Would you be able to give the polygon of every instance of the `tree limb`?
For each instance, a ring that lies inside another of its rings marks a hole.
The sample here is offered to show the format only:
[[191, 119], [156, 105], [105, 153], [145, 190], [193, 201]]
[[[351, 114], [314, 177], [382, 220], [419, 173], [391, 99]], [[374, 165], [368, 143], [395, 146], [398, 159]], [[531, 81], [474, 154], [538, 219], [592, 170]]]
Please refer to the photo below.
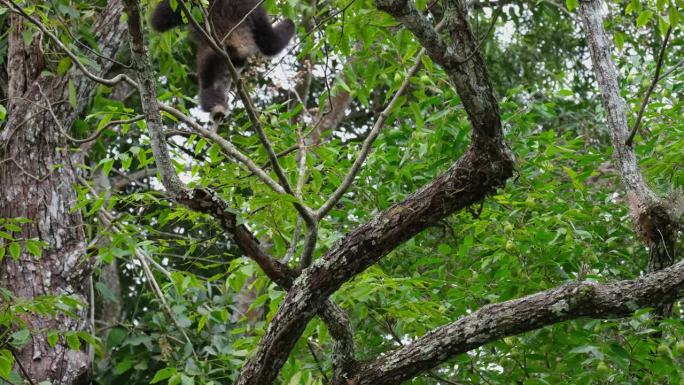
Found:
[[[614, 150], [613, 156], [616, 169], [620, 176], [628, 197], [630, 212], [635, 222], [637, 232], [647, 245], [650, 254], [648, 271], [651, 272], [673, 264], [675, 260], [675, 247], [680, 226], [679, 220], [681, 196], [672, 201], [658, 198], [645, 181], [639, 170], [635, 149], [627, 143], [630, 132], [627, 119], [625, 100], [621, 97], [618, 79], [618, 72], [611, 58], [612, 46], [603, 24], [601, 0], [586, 0], [581, 3], [580, 10], [596, 77], [604, 108]], [[671, 312], [671, 304], [664, 304], [655, 311], [664, 317]]]
[[592, 282], [570, 282], [556, 288], [513, 300], [486, 306], [450, 324], [438, 328], [392, 352], [381, 356], [364, 365], [350, 382], [356, 385], [385, 385], [401, 383], [439, 364], [456, 355], [464, 353], [506, 336], [518, 334], [560, 322], [585, 317], [604, 318], [627, 317], [640, 308], [656, 306], [664, 301], [674, 301], [684, 290], [684, 261], [671, 267], [636, 279], [603, 284]]
[[654, 90], [657, 83], [660, 79], [660, 73], [665, 54], [666, 49], [672, 30], [672, 26], [670, 26], [667, 31], [661, 46], [653, 78], [645, 94], [635, 122], [633, 127], [624, 145], [630, 146], [632, 145], [634, 137], [638, 131], [642, 118], [649, 101], [651, 95]]
[[[262, 339], [254, 356], [246, 362], [235, 385], [266, 385], [272, 383], [310, 319], [325, 300], [344, 283], [378, 261], [389, 252], [433, 223], [484, 198], [503, 185], [513, 172], [512, 155], [504, 143], [498, 106], [481, 55], [475, 52], [472, 59], [458, 67], [445, 67], [460, 95], [473, 127], [473, 143], [469, 150], [444, 173], [431, 183], [357, 228], [336, 244], [322, 257], [300, 275], [283, 301], [268, 330]], [[452, 33], [454, 57], [466, 57], [473, 52], [478, 43], [470, 30], [465, 4], [461, 1], [449, 9]], [[406, 1], [403, 6], [386, 7], [410, 28], [421, 29], [425, 26], [411, 19], [413, 6]], [[419, 37], [431, 58], [443, 60], [447, 54], [439, 49], [447, 49], [440, 40]], [[378, 0], [383, 7], [386, 0]], [[456, 81], [463, 80], [465, 85]]]

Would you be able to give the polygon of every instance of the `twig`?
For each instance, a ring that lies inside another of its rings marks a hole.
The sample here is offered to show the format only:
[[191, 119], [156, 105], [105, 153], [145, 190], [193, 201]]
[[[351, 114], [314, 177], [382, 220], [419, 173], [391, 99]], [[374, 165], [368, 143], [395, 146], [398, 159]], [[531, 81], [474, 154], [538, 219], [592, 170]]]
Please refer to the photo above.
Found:
[[333, 194], [327, 200], [316, 212], [316, 218], [320, 219], [326, 215], [339, 201], [349, 188], [364, 162], [371, 151], [373, 143], [378, 136], [391, 111], [396, 105], [401, 97], [408, 88], [410, 83], [410, 78], [414, 76], [418, 71], [421, 65], [420, 57], [427, 52], [423, 47], [418, 55], [415, 65], [410, 69], [401, 85], [394, 95], [392, 99], [381, 113], [364, 142], [359, 155], [348, 172], [343, 181]]
[[10, 346], [9, 345], [9, 350], [11, 353], [24, 376], [27, 381], [28, 381], [30, 385], [35, 385], [35, 383], [31, 377], [30, 376], [26, 369], [18, 358], [14, 348]]
[[36, 26], [46, 35], [64, 52], [68, 55], [86, 77], [98, 83], [109, 86], [113, 86], [121, 81], [125, 81], [134, 86], [138, 86], [136, 82], [125, 74], [119, 74], [110, 79], [104, 78], [91, 73], [84, 65], [75, 54], [70, 51], [61, 41], [60, 39], [51, 32], [39, 21], [27, 13], [17, 4], [12, 0], [0, 0], [7, 7], [14, 12], [21, 14], [24, 18]]
[[109, 122], [99, 129], [89, 137], [82, 139], [78, 139], [70, 136], [57, 117], [47, 96], [44, 92], [39, 84], [37, 84], [39, 92], [45, 101], [47, 106], [43, 108], [48, 111], [58, 128], [58, 131], [70, 141], [78, 145], [87, 143], [97, 139], [104, 131], [113, 126], [121, 124], [130, 124], [140, 120], [144, 119], [144, 116], [140, 115], [130, 119], [120, 120], [114, 120]]
[[287, 264], [293, 257], [296, 250], [297, 244], [300, 240], [302, 224], [303, 224], [302, 217], [298, 215], [297, 220], [290, 245], [285, 255], [281, 260], [282, 263]]
[[[267, 153], [270, 162], [274, 170], [283, 189], [289, 194], [294, 196], [294, 192], [289, 184], [288, 180], [279, 164], [277, 156], [269, 140], [266, 135], [250, 96], [246, 91], [243, 83], [227, 52], [217, 42], [218, 38], [209, 35], [205, 29], [195, 20], [187, 6], [182, 1], [178, 3], [181, 9], [188, 19], [214, 50], [217, 53], [224, 59], [233, 82], [244, 105], [251, 123]], [[313, 214], [307, 209], [305, 214], [303, 214], [307, 222], [313, 222]]]
[[84, 48], [89, 52], [94, 55], [104, 60], [106, 60], [112, 63], [120, 66], [125, 69], [130, 69], [131, 66], [118, 61], [115, 59], [100, 53], [95, 50], [79, 40], [71, 31], [66, 22], [60, 15], [54, 0], [49, 0], [56, 17], [64, 29], [71, 38], [78, 44]]
[[112, 191], [118, 191], [122, 189], [127, 185], [142, 178], [149, 177], [154, 175], [159, 171], [155, 168], [144, 168], [146, 169], [138, 170], [129, 174], [120, 173], [120, 177], [112, 181], [111, 186]]
[[[304, 244], [299, 266], [300, 270], [306, 268], [311, 264], [317, 241], [318, 235], [318, 224], [319, 218], [314, 216], [313, 221], [306, 223], [307, 227]], [[304, 183], [306, 177], [307, 149], [304, 141], [304, 137], [300, 126], [297, 127], [297, 140], [299, 148], [298, 158], [299, 162], [298, 167], [299, 174], [295, 194], [301, 200]], [[297, 239], [293, 239], [292, 249], [296, 248]], [[300, 216], [305, 222], [306, 218]]]
[[679, 68], [683, 65], [684, 65], [684, 59], [682, 59], [676, 64], [671, 67], [662, 74], [658, 80], [658, 81], [662, 80], [668, 76], [673, 72]]
[[313, 344], [311, 341], [307, 341], [307, 345], [311, 354], [315, 361], [318, 369], [321, 374], [323, 377], [326, 384], [330, 382], [325, 372], [324, 371], [319, 358], [315, 351]]
[[226, 39], [239, 27], [243, 24], [250, 15], [259, 7], [263, 4], [265, 0], [259, 0], [249, 12], [234, 26], [227, 32], [221, 40], [221, 44], [224, 44]]
[[191, 118], [174, 108], [160, 103], [159, 106], [160, 110], [165, 111], [189, 126], [201, 136], [214, 142], [230, 157], [242, 164], [250, 171], [260, 179], [278, 194], [286, 194], [286, 191], [263, 170], [248, 157], [240, 152], [232, 143], [222, 137], [217, 133], [203, 127]]
[[194, 358], [199, 361], [199, 357], [195, 351], [191, 340], [185, 331], [185, 329], [175, 317], [171, 308], [166, 300], [162, 291], [153, 274], [147, 261], [146, 254], [139, 247], [135, 247], [135, 254], [138, 260], [141, 264], [145, 275], [151, 288], [160, 301], [165, 311], [174, 323], [184, 337], [191, 348]]
[[[500, 15], [503, 9], [503, 5], [500, 5], [496, 10], [492, 18], [492, 20], [488, 29], [485, 33], [483, 37], [479, 40], [477, 44], [469, 55], [465, 58], [463, 60], [457, 61], [457, 64], [463, 64], [470, 60], [476, 54], [479, 52], [481, 46], [493, 30]], [[440, 25], [438, 25], [437, 32], [439, 29]]]
[[644, 113], [649, 101], [650, 96], [660, 79], [660, 73], [665, 54], [666, 49], [672, 30], [672, 26], [670, 26], [667, 31], [660, 50], [653, 79], [644, 97], [634, 125], [625, 143], [626, 146], [632, 146], [634, 137], [638, 131]]

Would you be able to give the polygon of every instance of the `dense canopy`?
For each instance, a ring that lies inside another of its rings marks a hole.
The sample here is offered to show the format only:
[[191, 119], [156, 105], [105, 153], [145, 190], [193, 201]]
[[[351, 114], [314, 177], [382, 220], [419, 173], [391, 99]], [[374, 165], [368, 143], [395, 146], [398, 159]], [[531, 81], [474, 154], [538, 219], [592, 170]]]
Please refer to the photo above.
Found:
[[[678, 384], [684, 380], [684, 262], [680, 262], [684, 205], [684, 1], [680, 0], [490, 0], [317, 0], [261, 1], [274, 21], [289, 18], [296, 24], [295, 36], [285, 50], [275, 57], [254, 56], [240, 73], [227, 61], [229, 115], [214, 119], [199, 109], [196, 52], [186, 27], [158, 34], [148, 26], [156, 0], [0, 0], [0, 384], [344, 385], [383, 384]], [[230, 55], [208, 21], [213, 1], [170, 0], [183, 22], [200, 29], [222, 61]]]

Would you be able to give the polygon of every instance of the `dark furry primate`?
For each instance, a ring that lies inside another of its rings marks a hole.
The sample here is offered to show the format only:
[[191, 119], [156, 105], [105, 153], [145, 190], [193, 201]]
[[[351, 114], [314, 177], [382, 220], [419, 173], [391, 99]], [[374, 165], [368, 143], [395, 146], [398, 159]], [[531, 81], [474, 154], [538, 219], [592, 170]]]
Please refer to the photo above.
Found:
[[[223, 40], [223, 44], [234, 66], [239, 70], [244, 67], [248, 58], [258, 52], [268, 56], [276, 55], [288, 44], [294, 33], [295, 27], [291, 20], [285, 19], [273, 26], [265, 10], [258, 0], [210, 0], [209, 15], [216, 36]], [[190, 35], [197, 45], [196, 55], [200, 94], [200, 103], [203, 110], [209, 112], [214, 116], [227, 114], [226, 91], [230, 84], [226, 61], [213, 49], [200, 32], [190, 23]], [[154, 10], [151, 17], [151, 25], [156, 31], [163, 32], [183, 24], [181, 7], [179, 5], [176, 10], [172, 9], [169, 0], [163, 0]], [[246, 20], [239, 24], [247, 14]], [[232, 30], [231, 35], [225, 37]]]

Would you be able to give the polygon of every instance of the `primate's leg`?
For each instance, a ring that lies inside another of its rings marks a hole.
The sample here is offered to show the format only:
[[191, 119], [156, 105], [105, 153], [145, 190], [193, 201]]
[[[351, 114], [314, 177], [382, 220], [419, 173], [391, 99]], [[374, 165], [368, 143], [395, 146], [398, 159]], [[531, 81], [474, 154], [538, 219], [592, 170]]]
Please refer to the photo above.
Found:
[[265, 55], [270, 56], [278, 54], [288, 44], [294, 33], [295, 29], [294, 23], [288, 19], [283, 20], [274, 26], [272, 26], [268, 17], [264, 9], [258, 8], [252, 15], [252, 30], [256, 44], [261, 52]]
[[228, 110], [226, 98], [227, 89], [230, 84], [225, 61], [208, 46], [204, 45], [199, 45], [197, 52], [197, 68], [200, 90], [199, 94], [200, 100], [200, 104], [203, 110], [211, 113], [213, 117], [217, 115], [226, 115]]
[[182, 25], [182, 19], [180, 7], [179, 7], [174, 11], [170, 5], [169, 0], [165, 0], [160, 3], [157, 6], [153, 11], [150, 21], [152, 26], [156, 31], [163, 32], [178, 26]]

